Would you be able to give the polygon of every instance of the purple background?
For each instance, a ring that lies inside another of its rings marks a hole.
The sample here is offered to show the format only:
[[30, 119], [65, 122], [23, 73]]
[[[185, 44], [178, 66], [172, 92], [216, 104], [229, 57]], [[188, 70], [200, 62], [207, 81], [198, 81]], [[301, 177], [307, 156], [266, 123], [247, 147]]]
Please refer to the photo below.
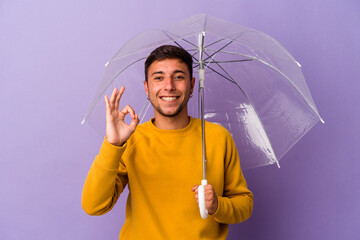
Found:
[[282, 43], [302, 65], [302, 69], [315, 102], [326, 124], [319, 123], [280, 161], [282, 168], [271, 166], [244, 171], [248, 184], [255, 196], [254, 214], [247, 222], [230, 226], [229, 239], [359, 239], [360, 211], [359, 177], [360, 157], [359, 97], [360, 81], [360, 4], [358, 0], [337, 1], [333, 0], [303, 1], [279, 0], [265, 1], [238, 0], [218, 1], [193, 0], [179, 1], [84, 1], [30, 1], [2, 0], [0, 4], [0, 102], [1, 109], [0, 140], [0, 239], [117, 239], [124, 220], [125, 195], [121, 197], [116, 207], [108, 214], [98, 217], [87, 216], [82, 210], [80, 201], [83, 183], [94, 157], [98, 151], [102, 140], [89, 125], [81, 126], [81, 121], [88, 108], [104, 70], [104, 65], [129, 38], [143, 30], [155, 28], [200, 13], [206, 13], [268, 33]]

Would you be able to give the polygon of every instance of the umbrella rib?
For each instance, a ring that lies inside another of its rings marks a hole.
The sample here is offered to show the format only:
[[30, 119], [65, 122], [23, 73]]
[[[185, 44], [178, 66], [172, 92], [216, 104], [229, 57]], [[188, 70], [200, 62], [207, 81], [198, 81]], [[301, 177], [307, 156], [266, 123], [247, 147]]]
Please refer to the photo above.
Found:
[[150, 101], [148, 100], [147, 100], [141, 111], [140, 116], [139, 114], [140, 118], [140, 122], [143, 122], [143, 117], [144, 119], [145, 114], [147, 111], [150, 105]]
[[224, 40], [225, 40], [225, 38], [221, 38], [223, 39], [220, 39], [212, 43], [211, 43], [203, 48], [205, 48], [205, 49], [211, 46], [212, 45], [213, 45]]
[[245, 59], [241, 60], [236, 60], [222, 61], [215, 61], [203, 62], [206, 63], [226, 63], [241, 62], [252, 61], [255, 59]]
[[[213, 53], [212, 55], [208, 55], [207, 53], [208, 57], [204, 60], [204, 62], [210, 58], [214, 55], [215, 55], [222, 50], [232, 43], [234, 41], [230, 41], [221, 48]], [[171, 37], [167, 31], [163, 31], [163, 33], [177, 45], [182, 48], [184, 49], [175, 39]], [[176, 35], [178, 37], [183, 41], [195, 47], [197, 47], [196, 45], [189, 41]], [[226, 38], [222, 38], [212, 43], [205, 47], [206, 48], [214, 44], [224, 40]], [[192, 57], [198, 62], [199, 62], [198, 59], [197, 59], [193, 56], [196, 55], [197, 52], [196, 51]], [[197, 64], [196, 66], [198, 66]]]
[[221, 51], [232, 43], [234, 41], [231, 41], [229, 42], [219, 49], [212, 54], [210, 56], [207, 52], [203, 52], [208, 56], [204, 61], [205, 61], [209, 59], [210, 57], [211, 59], [211, 60], [209, 63], [208, 61], [207, 67], [219, 74], [223, 76], [226, 79], [231, 81], [229, 82], [232, 82], [237, 85], [236, 81], [233, 80], [235, 79], [232, 79], [231, 75], [226, 71], [225, 70], [221, 65], [215, 62], [214, 63], [220, 67], [231, 79], [227, 78], [223, 75], [216, 71], [212, 68], [209, 67], [209, 65], [212, 61], [215, 55], [219, 52]]
[[[224, 40], [225, 40], [225, 38], [221, 38], [223, 39], [220, 39], [214, 42], [209, 44], [210, 45], [205, 46], [204, 49], [206, 49], [211, 46], [215, 44]], [[198, 49], [188, 49], [190, 50], [186, 50], [189, 51], [193, 51]]]
[[[234, 41], [230, 41], [221, 48], [220, 49], [215, 51], [212, 55], [208, 55], [207, 53], [208, 57], [204, 60], [204, 63], [211, 63], [209, 62], [205, 62], [214, 55], [215, 55], [222, 50], [232, 43]], [[184, 49], [175, 39], [171, 37], [167, 31], [163, 31], [164, 34], [170, 39], [178, 46]], [[224, 40], [225, 40], [225, 37], [214, 42], [209, 44], [210, 45], [205, 46], [205, 49], [215, 44]], [[196, 45], [189, 41], [176, 35], [178, 37], [183, 41], [195, 47], [197, 47]], [[196, 49], [192, 49], [192, 51], [196, 51], [193, 55], [192, 57], [198, 62], [198, 58], [197, 60], [194, 56], [197, 54], [198, 50]], [[241, 61], [249, 61], [254, 59], [249, 59], [251, 60], [238, 60]], [[197, 64], [195, 67], [198, 66]], [[227, 61], [230, 62], [232, 61]]]
[[[203, 52], [208, 56], [203, 62], [204, 62], [210, 58], [213, 59], [216, 54], [231, 44], [234, 41], [231, 41], [229, 42], [219, 49], [214, 52], [214, 53], [210, 55], [206, 53], [206, 51]], [[208, 65], [209, 65], [211, 61], [209, 62], [208, 63], [206, 67], [208, 67]], [[199, 66], [199, 64], [197, 64], [195, 67]], [[196, 62], [199, 62], [195, 57], [194, 58], [196, 60], [198, 61]]]
[[207, 51], [204, 51], [205, 54], [209, 56], [205, 59], [203, 60], [205, 61], [209, 59], [210, 58], [212, 58], [212, 56], [217, 54], [218, 52], [222, 52], [221, 51], [232, 43], [234, 42], [232, 41], [230, 41], [230, 42], [226, 44], [222, 47], [214, 52], [213, 54], [209, 55], [205, 52]]
[[197, 63], [198, 64], [192, 67], [194, 68], [196, 67], [199, 66], [199, 61], [195, 56], [195, 54], [196, 56], [199, 51], [198, 50], [196, 51], [195, 52], [192, 56], [192, 57]]
[[124, 71], [131, 66], [140, 61], [146, 58], [147, 57], [143, 57], [131, 63], [125, 67], [120, 71], [119, 72], [112, 80], [108, 82], [97, 98], [93, 103], [88, 112], [85, 116], [81, 124], [85, 124], [84, 123], [89, 115], [90, 113], [93, 109], [98, 101], [105, 91], [114, 80]]
[[[194, 47], [196, 48], [191, 51], [195, 51], [195, 53], [191, 56], [198, 62], [199, 62], [198, 59], [197, 59], [194, 57], [198, 52], [197, 46], [189, 41], [181, 37], [176, 35], [181, 40], [193, 46]], [[167, 31], [161, 31], [170, 39], [178, 46], [183, 49], [184, 49], [176, 40], [169, 35]]]
[[[204, 62], [205, 63], [209, 63], [207, 64], [214, 63], [226, 63], [241, 62], [252, 61], [256, 59], [251, 58], [253, 59], [234, 60], [226, 61], [214, 61]], [[194, 66], [194, 68], [200, 65], [198, 64]]]
[[234, 84], [237, 85], [237, 83], [233, 80], [229, 78], [217, 71], [211, 67], [207, 67], [211, 70], [212, 70], [212, 71], [225, 79]]
[[196, 45], [187, 40], [183, 38], [180, 39], [187, 43], [195, 47], [198, 47]]
[[[169, 37], [171, 36], [168, 36], [176, 45], [184, 49], [177, 41], [171, 38]], [[196, 51], [194, 48], [195, 52], [192, 56], [198, 63], [198, 61], [199, 60], [194, 57], [198, 52], [197, 48]], [[184, 39], [180, 39], [186, 42], [188, 42], [188, 41]]]
[[[168, 32], [163, 30], [162, 32], [170, 39], [176, 43], [174, 44], [176, 44], [180, 47], [184, 49], [181, 45], [176, 42], [168, 33]], [[196, 49], [197, 47], [197, 46], [189, 41], [181, 37], [176, 35], [177, 34], [171, 33], [173, 34], [177, 36], [177, 37], [185, 42], [186, 42], [191, 45], [195, 47]]]

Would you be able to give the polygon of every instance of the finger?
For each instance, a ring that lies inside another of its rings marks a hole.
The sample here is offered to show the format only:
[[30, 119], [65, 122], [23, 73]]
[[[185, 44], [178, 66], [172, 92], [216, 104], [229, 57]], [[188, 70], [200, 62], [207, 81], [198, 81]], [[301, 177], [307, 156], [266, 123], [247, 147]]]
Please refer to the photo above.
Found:
[[135, 117], [135, 112], [133, 108], [129, 105], [126, 106], [120, 111], [124, 116], [128, 114], [129, 112], [131, 117], [133, 120]]
[[205, 191], [205, 196], [210, 196], [214, 197], [216, 194], [216, 193], [211, 185], [211, 188], [210, 188], [205, 189], [204, 193]]
[[110, 107], [112, 110], [115, 106], [115, 101], [118, 90], [119, 89], [115, 88], [114, 89], [111, 95], [109, 103], [110, 103]]
[[[128, 105], [124, 107], [120, 112], [120, 119], [123, 120], [124, 120], [126, 115], [130, 113], [131, 118], [135, 119], [135, 112], [130, 105]], [[132, 127], [135, 127], [136, 127], [137, 123], [136, 125], [137, 120], [136, 119], [134, 123], [132, 123]], [[132, 128], [134, 129], [136, 128]]]
[[105, 95], [104, 97], [106, 108], [107, 113], [110, 109], [110, 106], [109, 99], [107, 95]]
[[198, 187], [200, 185], [195, 184], [197, 185], [194, 185], [194, 188], [193, 186], [192, 190], [194, 193], [195, 191]]
[[122, 86], [116, 96], [115, 103], [115, 109], [119, 109], [119, 103], [122, 96], [125, 90], [125, 88], [126, 87]]
[[207, 202], [211, 202], [215, 200], [215, 198], [213, 194], [205, 194], [205, 201]]
[[122, 86], [119, 91], [119, 92], [121, 96], [124, 92], [125, 90], [125, 88], [126, 87]]
[[206, 189], [205, 187], [204, 192], [207, 193], [212, 193], [215, 191], [211, 188]]
[[204, 186], [204, 191], [207, 192], [213, 192], [215, 195], [215, 191], [212, 185], [209, 184]]

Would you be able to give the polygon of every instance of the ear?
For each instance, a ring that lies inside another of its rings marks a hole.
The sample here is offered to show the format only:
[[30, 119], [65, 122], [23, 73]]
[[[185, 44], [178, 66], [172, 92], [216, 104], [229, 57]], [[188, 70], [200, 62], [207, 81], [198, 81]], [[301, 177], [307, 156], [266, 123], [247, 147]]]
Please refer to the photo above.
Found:
[[191, 95], [194, 89], [195, 81], [195, 79], [194, 76], [191, 80], [190, 85], [191, 83], [191, 93], [190, 91]]
[[148, 89], [148, 85], [147, 81], [144, 81], [144, 85], [145, 91], [147, 95], [148, 96], [149, 96]]

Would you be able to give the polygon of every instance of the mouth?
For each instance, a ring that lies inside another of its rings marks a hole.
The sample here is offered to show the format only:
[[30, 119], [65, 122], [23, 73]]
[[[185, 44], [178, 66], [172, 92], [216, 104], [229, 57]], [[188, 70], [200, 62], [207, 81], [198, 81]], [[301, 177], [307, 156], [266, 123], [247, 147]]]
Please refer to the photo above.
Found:
[[167, 102], [172, 102], [178, 99], [180, 97], [178, 96], [161, 96], [160, 99]]

